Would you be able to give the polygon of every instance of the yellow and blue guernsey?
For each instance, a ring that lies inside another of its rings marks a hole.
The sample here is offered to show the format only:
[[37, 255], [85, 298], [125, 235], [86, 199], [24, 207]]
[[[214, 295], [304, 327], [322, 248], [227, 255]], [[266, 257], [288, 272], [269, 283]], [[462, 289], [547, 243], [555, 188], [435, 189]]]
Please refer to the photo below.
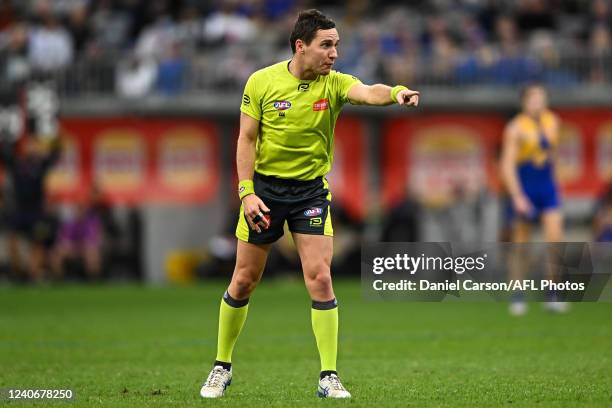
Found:
[[261, 123], [256, 148], [255, 172], [263, 175], [296, 180], [310, 180], [326, 175], [331, 169], [333, 160], [334, 130], [337, 118], [343, 105], [348, 102], [348, 92], [351, 87], [360, 81], [355, 77], [332, 70], [329, 75], [319, 75], [315, 80], [300, 80], [289, 73], [287, 60], [262, 69], [252, 74], [246, 85], [240, 111]]
[[549, 111], [544, 111], [537, 119], [525, 114], [519, 114], [516, 119], [516, 123], [519, 128], [520, 138], [519, 149], [517, 159], [517, 173], [523, 191], [533, 205], [535, 212], [532, 216], [538, 216], [544, 211], [557, 208], [560, 203], [558, 189], [554, 174], [554, 150], [558, 142], [558, 138], [555, 115]]

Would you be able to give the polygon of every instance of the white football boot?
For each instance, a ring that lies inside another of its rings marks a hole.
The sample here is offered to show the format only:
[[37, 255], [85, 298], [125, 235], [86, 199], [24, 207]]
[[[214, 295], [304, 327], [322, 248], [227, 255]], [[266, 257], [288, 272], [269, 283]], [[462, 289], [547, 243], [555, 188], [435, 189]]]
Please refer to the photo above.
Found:
[[331, 374], [320, 379], [317, 391], [317, 396], [321, 398], [351, 398], [351, 394], [346, 390], [340, 381], [339, 377], [335, 374]]
[[200, 392], [201, 398], [219, 398], [223, 396], [226, 388], [231, 384], [232, 376], [232, 371], [224, 369], [222, 366], [215, 366], [211, 371], [207, 379], [201, 388]]
[[561, 314], [566, 313], [569, 311], [569, 303], [566, 302], [553, 300], [554, 301], [550, 301], [543, 303], [543, 308], [548, 311], [553, 313], [557, 313]]

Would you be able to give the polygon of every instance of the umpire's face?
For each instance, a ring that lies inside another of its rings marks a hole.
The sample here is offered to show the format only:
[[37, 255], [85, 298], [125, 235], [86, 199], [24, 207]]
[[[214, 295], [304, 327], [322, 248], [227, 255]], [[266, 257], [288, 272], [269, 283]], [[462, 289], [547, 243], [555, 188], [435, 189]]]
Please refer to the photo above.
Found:
[[339, 36], [336, 28], [324, 30], [318, 30], [315, 37], [309, 45], [304, 44], [302, 51], [303, 51], [304, 62], [307, 68], [319, 75], [325, 75], [329, 74], [338, 55], [337, 49], [339, 41]]

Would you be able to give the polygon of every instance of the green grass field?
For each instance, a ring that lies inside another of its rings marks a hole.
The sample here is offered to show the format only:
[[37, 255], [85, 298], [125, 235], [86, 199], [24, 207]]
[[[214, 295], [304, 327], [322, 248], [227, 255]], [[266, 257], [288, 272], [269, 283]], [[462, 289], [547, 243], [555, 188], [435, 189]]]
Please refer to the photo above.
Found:
[[[221, 282], [186, 288], [148, 288], [127, 286], [24, 288], [0, 288], [0, 388], [73, 388], [77, 401], [46, 403], [50, 406], [173, 407], [232, 406], [248, 407], [331, 406], [371, 407], [378, 406], [418, 407], [433, 406], [472, 407], [521, 406], [564, 407], [612, 405], [612, 303], [575, 303], [569, 315], [548, 315], [535, 303], [524, 318], [508, 317], [505, 304], [485, 303], [384, 303], [363, 301], [358, 282], [336, 282], [335, 288], [340, 304], [340, 375], [354, 397], [349, 401], [323, 401], [315, 397], [319, 360], [310, 325], [310, 303], [301, 282], [264, 281], [251, 301], [250, 314], [234, 355], [234, 381], [222, 400], [202, 401], [197, 393], [215, 355], [218, 302], [225, 286]], [[10, 406], [29, 406], [20, 402]], [[30, 406], [45, 406], [40, 402]]]

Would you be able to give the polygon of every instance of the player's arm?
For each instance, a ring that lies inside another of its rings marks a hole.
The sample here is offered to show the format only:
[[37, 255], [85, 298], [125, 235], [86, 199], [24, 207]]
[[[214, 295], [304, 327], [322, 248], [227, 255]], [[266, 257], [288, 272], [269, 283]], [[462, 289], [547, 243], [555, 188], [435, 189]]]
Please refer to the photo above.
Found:
[[560, 168], [559, 163], [559, 159], [558, 148], [560, 137], [560, 121], [558, 117], [554, 115], [554, 119], [551, 131], [553, 133], [552, 135], [556, 143], [553, 144], [552, 153], [552, 159], [554, 167], [552, 168], [554, 169], [553, 176], [557, 185], [560, 179], [559, 172]]
[[63, 146], [62, 138], [61, 134], [55, 137], [51, 142], [49, 151], [43, 163], [45, 170], [51, 167], [57, 163], [61, 157]]
[[520, 136], [518, 128], [514, 122], [510, 122], [505, 128], [503, 138], [503, 144], [501, 162], [501, 174], [503, 182], [512, 200], [514, 208], [520, 213], [527, 214], [531, 211], [531, 204], [524, 193], [517, 174], [516, 167], [518, 152], [519, 138]]
[[361, 83], [357, 83], [349, 89], [347, 96], [350, 102], [354, 104], [381, 106], [390, 105], [396, 103], [407, 106], [418, 106], [419, 98], [419, 92], [407, 88], [402, 86], [391, 87], [383, 84], [366, 85]]
[[[240, 130], [237, 145], [237, 152], [236, 159], [239, 182], [239, 194], [241, 198], [245, 215], [250, 228], [260, 233], [262, 228], [268, 228], [269, 226], [267, 219], [259, 215], [270, 210], [254, 192], [253, 185], [253, 178], [255, 163], [256, 147], [256, 143], [259, 130], [259, 122], [245, 113], [241, 113], [240, 120]], [[257, 223], [252, 222], [255, 217], [259, 218]]]

